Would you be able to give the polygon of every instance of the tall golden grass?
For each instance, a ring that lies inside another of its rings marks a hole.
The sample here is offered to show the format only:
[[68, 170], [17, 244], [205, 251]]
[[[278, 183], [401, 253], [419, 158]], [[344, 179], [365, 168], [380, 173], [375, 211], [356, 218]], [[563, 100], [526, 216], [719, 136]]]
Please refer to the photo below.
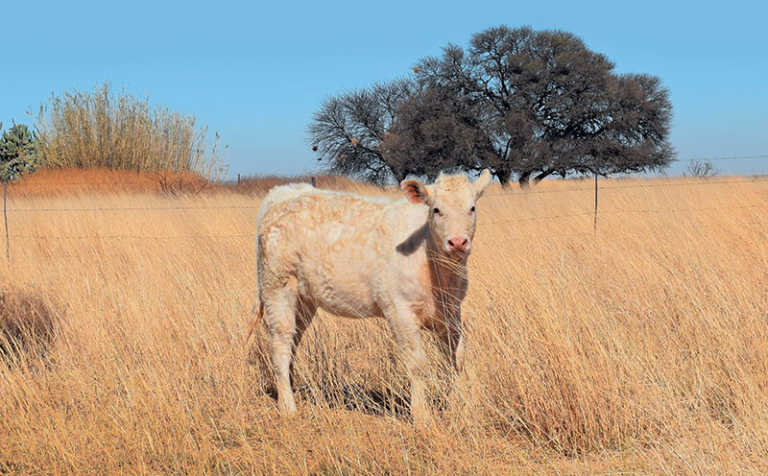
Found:
[[100, 168], [146, 171], [192, 172], [208, 178], [219, 178], [224, 171], [218, 143], [218, 133], [211, 147], [207, 145], [208, 135], [207, 128], [200, 126], [194, 116], [173, 111], [167, 108], [151, 106], [148, 98], [141, 99], [122, 91], [118, 93], [113, 91], [107, 82], [89, 91], [71, 91], [58, 96], [52, 94], [47, 104], [41, 106], [37, 127], [41, 142], [40, 151], [40, 161], [45, 167]]
[[0, 266], [0, 279], [30, 291], [63, 317], [44, 365], [0, 366], [0, 470], [23, 473], [110, 473], [493, 474], [547, 472], [766, 473], [768, 464], [768, 182], [733, 178], [700, 182], [693, 179], [604, 181], [598, 235], [592, 235], [592, 193], [588, 182], [544, 182], [530, 192], [490, 190], [480, 203], [478, 232], [470, 266], [470, 291], [464, 307], [468, 338], [466, 369], [451, 392], [444, 372], [435, 370], [432, 393], [437, 411], [434, 426], [418, 429], [407, 422], [407, 383], [381, 320], [350, 321], [320, 314], [300, 347], [297, 364], [299, 416], [279, 419], [259, 350], [260, 338], [245, 341], [257, 282], [253, 245], [257, 196], [227, 192], [177, 197], [143, 193], [108, 193], [10, 198], [11, 262]]

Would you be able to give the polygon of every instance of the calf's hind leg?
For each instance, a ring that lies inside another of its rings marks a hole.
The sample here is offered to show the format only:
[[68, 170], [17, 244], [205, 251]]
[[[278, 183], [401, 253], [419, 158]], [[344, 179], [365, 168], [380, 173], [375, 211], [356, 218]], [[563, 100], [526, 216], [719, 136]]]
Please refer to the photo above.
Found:
[[285, 415], [293, 414], [296, 410], [295, 401], [291, 385], [290, 372], [297, 332], [297, 322], [296, 315], [298, 302], [296, 280], [291, 278], [283, 287], [265, 290], [263, 296], [265, 319], [267, 325], [270, 341], [271, 358], [278, 397], [278, 407], [281, 413]]
[[317, 307], [313, 301], [305, 298], [299, 297], [297, 301], [296, 310], [296, 331], [294, 335], [290, 371], [290, 376], [292, 388], [295, 383], [295, 378], [293, 366], [296, 352], [301, 341], [303, 335], [311, 323], [316, 313]]

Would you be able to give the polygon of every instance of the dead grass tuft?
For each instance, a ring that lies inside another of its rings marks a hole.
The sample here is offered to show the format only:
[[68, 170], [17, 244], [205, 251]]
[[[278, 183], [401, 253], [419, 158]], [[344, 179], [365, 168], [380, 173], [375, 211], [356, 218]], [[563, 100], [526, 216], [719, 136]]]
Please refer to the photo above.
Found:
[[0, 289], [0, 357], [8, 361], [14, 362], [33, 356], [45, 356], [53, 342], [57, 331], [57, 318], [53, 310], [40, 298], [33, 294], [6, 287]]

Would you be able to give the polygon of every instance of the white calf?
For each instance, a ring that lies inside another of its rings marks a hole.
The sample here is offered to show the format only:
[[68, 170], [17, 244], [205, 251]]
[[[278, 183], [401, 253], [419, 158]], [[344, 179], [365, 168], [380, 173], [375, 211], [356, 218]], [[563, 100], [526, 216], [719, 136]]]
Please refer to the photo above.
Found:
[[417, 421], [429, 415], [424, 393], [425, 356], [419, 330], [424, 327], [434, 330], [440, 337], [447, 356], [456, 368], [460, 368], [463, 351], [460, 305], [467, 291], [467, 259], [471, 250], [476, 224], [476, 202], [491, 179], [486, 169], [477, 181], [470, 183], [464, 175], [441, 175], [432, 186], [413, 180], [400, 183], [407, 199], [372, 198], [355, 194], [320, 190], [305, 184], [294, 184], [272, 188], [259, 209], [257, 248], [259, 295], [258, 315], [263, 315], [269, 334], [280, 410], [287, 415], [296, 411], [290, 383], [290, 368], [294, 352], [318, 307], [337, 315], [351, 317], [381, 316], [387, 320], [406, 365], [411, 383], [411, 413]]

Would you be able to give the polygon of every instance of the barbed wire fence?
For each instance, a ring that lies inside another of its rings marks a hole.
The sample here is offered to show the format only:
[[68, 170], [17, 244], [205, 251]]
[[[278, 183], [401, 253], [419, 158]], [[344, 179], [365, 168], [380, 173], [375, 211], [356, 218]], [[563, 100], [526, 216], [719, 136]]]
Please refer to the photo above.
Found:
[[[756, 155], [733, 156], [721, 157], [703, 157], [684, 159], [673, 159], [669, 162], [678, 163], [689, 162], [689, 171], [703, 172], [706, 175], [700, 178], [711, 178], [706, 176], [711, 173], [717, 174], [717, 171], [710, 165], [714, 161], [723, 161], [736, 160], [740, 161], [747, 160], [756, 160], [768, 158], [768, 154], [758, 154]], [[593, 232], [596, 236], [598, 229], [598, 181], [599, 175], [594, 172], [594, 209]], [[707, 167], [702, 167], [703, 163]], [[687, 175], [683, 172], [683, 176]], [[658, 186], [662, 184], [654, 184]]]
[[[724, 212], [736, 209], [768, 209], [768, 200], [763, 204], [729, 207], [664, 208], [656, 209], [626, 209], [598, 211], [599, 191], [645, 188], [670, 187], [692, 187], [733, 184], [759, 183], [768, 185], [768, 175], [751, 178], [702, 178], [696, 181], [676, 183], [635, 183], [603, 186], [599, 186], [599, 176], [595, 173], [593, 186], [572, 187], [553, 190], [539, 190], [531, 189], [520, 191], [503, 190], [485, 195], [496, 197], [508, 197], [567, 193], [594, 192], [594, 210], [577, 213], [495, 220], [491, 223], [514, 223], [593, 216], [593, 232], [571, 233], [552, 235], [538, 235], [530, 238], [549, 238], [592, 235], [598, 233], [598, 215], [606, 215], [644, 213], [690, 213], [698, 211], [719, 211]], [[258, 205], [190, 205], [147, 207], [136, 206], [120, 207], [24, 207], [3, 209], [6, 240], [6, 259], [10, 262], [10, 239], [55, 240], [86, 240], [101, 239], [124, 240], [168, 240], [191, 239], [239, 239], [256, 237], [254, 233], [165, 235], [112, 234], [68, 235], [58, 236], [42, 234], [9, 234], [8, 221], [8, 214], [25, 213], [109, 212], [116, 213], [135, 212], [157, 212], [236, 209], [257, 211]], [[692, 160], [747, 160], [768, 158], [767, 154], [761, 155], [705, 158]], [[97, 184], [120, 185], [119, 183], [101, 182], [72, 182], [66, 184], [85, 186]], [[312, 177], [312, 182], [316, 184], [316, 178]], [[679, 163], [684, 160], [674, 160]]]

